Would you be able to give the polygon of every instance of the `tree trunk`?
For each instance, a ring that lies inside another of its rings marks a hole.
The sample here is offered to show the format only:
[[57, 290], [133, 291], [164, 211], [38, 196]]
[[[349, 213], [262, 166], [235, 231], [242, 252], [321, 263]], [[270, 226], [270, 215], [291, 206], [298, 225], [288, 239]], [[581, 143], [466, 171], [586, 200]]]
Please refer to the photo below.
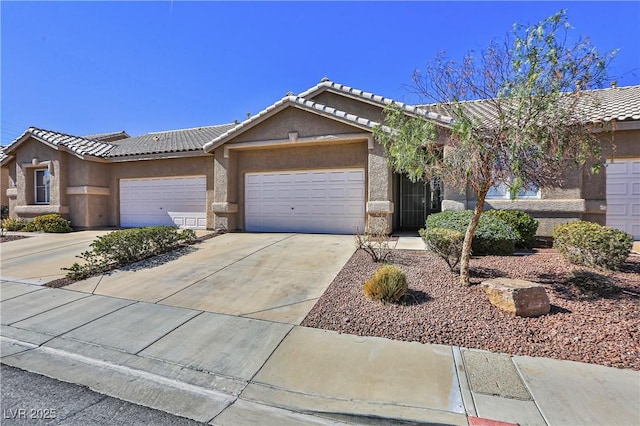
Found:
[[487, 195], [488, 190], [483, 190], [478, 195], [477, 202], [474, 209], [472, 218], [465, 234], [465, 238], [463, 244], [460, 266], [460, 283], [464, 286], [470, 286], [469, 266], [471, 254], [472, 241], [482, 213], [484, 208], [486, 193]]

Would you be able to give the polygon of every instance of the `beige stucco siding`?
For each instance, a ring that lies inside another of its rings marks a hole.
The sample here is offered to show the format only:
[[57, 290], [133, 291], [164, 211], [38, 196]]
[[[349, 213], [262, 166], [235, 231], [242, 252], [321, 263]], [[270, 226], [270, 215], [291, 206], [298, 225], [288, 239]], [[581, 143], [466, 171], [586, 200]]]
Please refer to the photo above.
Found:
[[[60, 190], [61, 185], [66, 183], [66, 153], [62, 153], [36, 140], [29, 139], [20, 146], [12, 163], [13, 173], [10, 172], [10, 179], [17, 189], [15, 203], [9, 202], [16, 215], [29, 218], [48, 213], [59, 213], [68, 217], [69, 208], [66, 193]], [[50, 203], [46, 205], [39, 205], [35, 204], [34, 187], [34, 170], [49, 169], [51, 173], [50, 180]]]
[[357, 132], [361, 132], [362, 130], [346, 124], [322, 117], [316, 114], [298, 109], [298, 108], [291, 107], [279, 112], [275, 115], [249, 129], [245, 132], [240, 134], [235, 138], [227, 142], [227, 147], [234, 143], [253, 141], [262, 141], [284, 139], [288, 138], [289, 132], [297, 132], [299, 138], [335, 134], [344, 134]]
[[9, 187], [10, 183], [9, 174], [9, 167], [0, 167], [0, 205], [5, 206], [9, 206], [9, 199], [6, 192]]
[[[202, 155], [202, 156], [183, 158], [161, 159], [120, 162], [109, 164], [111, 169], [109, 186], [111, 190], [108, 206], [109, 224], [113, 226], [119, 226], [120, 215], [119, 206], [119, 179], [150, 178], [192, 176], [206, 175], [207, 207], [213, 202], [213, 191], [214, 187], [213, 164], [213, 155]], [[213, 228], [213, 215], [207, 215], [207, 228]]]
[[328, 105], [339, 110], [343, 111], [380, 123], [384, 118], [383, 108], [379, 106], [367, 103], [360, 100], [357, 100], [327, 91], [325, 91], [310, 99], [324, 105]]

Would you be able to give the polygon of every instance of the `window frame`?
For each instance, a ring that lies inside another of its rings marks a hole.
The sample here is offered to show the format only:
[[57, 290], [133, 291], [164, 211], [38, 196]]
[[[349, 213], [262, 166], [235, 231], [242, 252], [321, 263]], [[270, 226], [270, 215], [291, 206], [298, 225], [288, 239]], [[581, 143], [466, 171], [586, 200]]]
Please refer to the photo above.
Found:
[[[34, 169], [34, 203], [38, 205], [46, 205], [50, 204], [50, 195], [51, 175], [47, 167], [42, 169]], [[44, 188], [44, 196], [45, 200], [41, 202], [38, 198], [39, 192], [38, 193], [39, 188]], [[38, 174], [43, 172], [42, 185], [38, 185]]]
[[[505, 182], [492, 186], [487, 193], [485, 199], [501, 200], [506, 199], [507, 201], [511, 199], [509, 187]], [[539, 187], [535, 192], [533, 191], [527, 191], [523, 189], [516, 197], [516, 199], [541, 199], [541, 191]]]

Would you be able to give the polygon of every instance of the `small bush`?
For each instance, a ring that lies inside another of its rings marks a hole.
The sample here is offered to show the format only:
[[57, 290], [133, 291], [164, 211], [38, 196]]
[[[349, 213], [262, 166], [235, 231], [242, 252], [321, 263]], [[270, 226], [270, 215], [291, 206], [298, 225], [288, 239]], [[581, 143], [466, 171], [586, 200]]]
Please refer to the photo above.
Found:
[[388, 302], [395, 303], [400, 301], [408, 292], [408, 287], [405, 274], [400, 268], [392, 265], [387, 265], [378, 269], [375, 273], [364, 285], [363, 290], [366, 296], [376, 301]]
[[47, 233], [67, 233], [72, 231], [72, 229], [69, 222], [60, 215], [55, 213], [53, 214], [48, 214], [35, 217], [34, 219], [26, 224], [22, 230], [26, 232], [32, 232], [39, 231]]
[[516, 238], [514, 247], [528, 249], [532, 248], [535, 242], [535, 237], [539, 223], [528, 214], [524, 212], [516, 210], [489, 210], [483, 214], [497, 216], [510, 226], [514, 232]]
[[444, 260], [452, 271], [460, 261], [464, 239], [464, 233], [455, 230], [442, 228], [431, 228], [427, 229], [421, 229], [419, 232], [428, 249], [434, 252]]
[[617, 229], [583, 221], [578, 221], [558, 226], [553, 230], [554, 248], [566, 259], [572, 263], [596, 268], [616, 270], [620, 268], [629, 255], [633, 241], [632, 236]]
[[194, 241], [196, 237], [195, 232], [189, 229], [179, 230], [175, 227], [165, 226], [152, 226], [141, 228], [119, 230], [96, 238], [90, 245], [91, 250], [84, 252], [77, 257], [84, 260], [83, 264], [75, 263], [69, 268], [62, 268], [68, 271], [67, 278], [82, 279], [109, 269], [133, 263], [155, 255], [167, 252]]
[[33, 221], [37, 230], [42, 231], [46, 233], [67, 233], [72, 231], [69, 220], [64, 219], [60, 214], [47, 214], [40, 216], [36, 217]]
[[23, 229], [25, 227], [26, 223], [23, 219], [17, 218], [13, 218], [9, 217], [2, 220], [2, 228], [8, 231], [19, 231]]
[[[515, 234], [509, 225], [497, 216], [488, 215], [483, 212], [475, 232], [472, 244], [472, 253], [475, 255], [509, 255], [513, 253], [515, 249]], [[451, 229], [465, 234], [472, 217], [473, 212], [469, 210], [463, 211], [446, 211], [429, 215], [426, 221], [426, 229], [439, 228]]]

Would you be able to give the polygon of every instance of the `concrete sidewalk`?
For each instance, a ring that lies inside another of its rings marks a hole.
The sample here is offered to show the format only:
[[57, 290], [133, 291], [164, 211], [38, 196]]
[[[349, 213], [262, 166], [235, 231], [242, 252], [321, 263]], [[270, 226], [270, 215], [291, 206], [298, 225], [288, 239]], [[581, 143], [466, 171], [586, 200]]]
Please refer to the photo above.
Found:
[[235, 316], [13, 282], [1, 282], [1, 363], [88, 387], [103, 394], [203, 422], [219, 425], [266, 424], [387, 424], [399, 421], [461, 425], [474, 424], [476, 417], [528, 425], [601, 424], [640, 424], [640, 372], [543, 358], [515, 357], [454, 347], [403, 342], [379, 338], [353, 336], [277, 322]]

